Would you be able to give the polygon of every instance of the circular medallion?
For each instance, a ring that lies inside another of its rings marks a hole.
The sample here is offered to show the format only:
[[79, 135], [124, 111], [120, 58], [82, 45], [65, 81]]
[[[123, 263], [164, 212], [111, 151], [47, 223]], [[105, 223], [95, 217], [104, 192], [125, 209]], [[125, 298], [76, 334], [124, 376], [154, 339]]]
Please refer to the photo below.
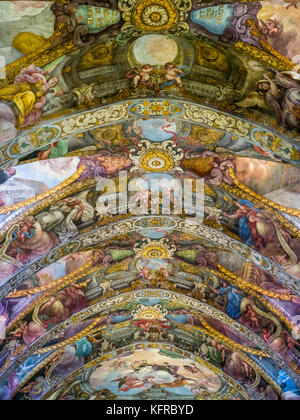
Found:
[[109, 50], [106, 45], [98, 45], [96, 49], [92, 51], [92, 55], [94, 59], [99, 60], [103, 59], [109, 54]]
[[152, 150], [147, 152], [142, 156], [140, 160], [140, 164], [141, 168], [148, 172], [159, 172], [168, 171], [172, 169], [174, 165], [173, 160], [169, 154], [161, 150]]
[[202, 54], [204, 58], [210, 61], [213, 61], [217, 59], [218, 57], [218, 51], [211, 47], [206, 47], [202, 49]]
[[103, 138], [104, 138], [110, 141], [114, 140], [117, 136], [117, 133], [115, 129], [111, 128], [106, 128], [108, 129], [103, 130], [102, 134]]
[[132, 63], [133, 67], [135, 67], [137, 63], [138, 65], [149, 64], [153, 66], [157, 65], [162, 66], [169, 62], [175, 61], [178, 55], [179, 48], [175, 40], [166, 35], [152, 33], [142, 36], [136, 40], [134, 42], [132, 46], [132, 55], [134, 60]]
[[167, 0], [141, 0], [134, 10], [132, 14], [133, 20], [137, 27], [145, 31], [161, 31], [168, 30], [174, 26], [178, 21], [178, 15], [177, 11], [175, 7], [172, 3]]
[[167, 250], [163, 247], [163, 246], [155, 244], [157, 245], [150, 245], [143, 249], [142, 256], [147, 259], [162, 259], [167, 258], [168, 254]]

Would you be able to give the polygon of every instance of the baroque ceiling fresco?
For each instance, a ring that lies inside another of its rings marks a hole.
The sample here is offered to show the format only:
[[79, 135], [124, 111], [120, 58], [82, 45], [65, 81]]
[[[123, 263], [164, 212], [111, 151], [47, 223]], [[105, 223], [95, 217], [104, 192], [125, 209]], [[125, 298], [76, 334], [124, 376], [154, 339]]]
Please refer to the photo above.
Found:
[[[300, 0], [249, 1], [181, 0], [66, 0], [53, 2], [33, 1], [0, 1], [0, 400], [300, 400]], [[173, 194], [165, 195], [166, 186], [155, 195], [150, 186], [162, 181]], [[190, 216], [200, 201], [203, 215], [200, 223]], [[184, 197], [178, 193], [177, 185], [184, 185]], [[185, 206], [182, 211], [175, 211], [183, 198]]]

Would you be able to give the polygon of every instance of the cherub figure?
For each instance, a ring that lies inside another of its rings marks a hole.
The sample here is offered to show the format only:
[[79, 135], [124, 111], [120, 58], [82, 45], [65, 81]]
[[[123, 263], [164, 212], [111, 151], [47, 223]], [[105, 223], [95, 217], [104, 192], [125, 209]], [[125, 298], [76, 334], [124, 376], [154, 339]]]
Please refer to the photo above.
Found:
[[147, 282], [149, 283], [148, 277], [149, 275], [149, 271], [148, 264], [146, 267], [142, 268], [137, 278], [137, 279], [141, 278], [143, 282]]
[[140, 85], [149, 89], [151, 89], [153, 86], [150, 80], [151, 78], [151, 74], [153, 70], [152, 66], [148, 64], [142, 66], [140, 71], [139, 72], [137, 68], [130, 69], [127, 73], [127, 78], [132, 79], [133, 81], [133, 85], [135, 89]]
[[171, 63], [166, 63], [165, 68], [165, 74], [164, 76], [166, 81], [169, 82], [175, 82], [181, 89], [182, 85], [181, 76], [179, 76], [184, 74], [184, 71], [178, 68], [175, 64]]
[[279, 21], [278, 21], [275, 19], [269, 19], [265, 22], [261, 20], [260, 23], [260, 29], [265, 39], [271, 38], [275, 38], [279, 36], [282, 32], [283, 28]]

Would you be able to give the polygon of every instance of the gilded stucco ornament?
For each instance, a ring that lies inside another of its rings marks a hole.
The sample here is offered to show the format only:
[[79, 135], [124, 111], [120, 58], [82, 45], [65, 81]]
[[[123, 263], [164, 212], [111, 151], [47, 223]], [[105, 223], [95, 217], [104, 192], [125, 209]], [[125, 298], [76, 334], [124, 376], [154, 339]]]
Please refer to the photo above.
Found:
[[[37, 272], [42, 268], [55, 261], [74, 252], [88, 248], [115, 236], [125, 233], [137, 231], [141, 230], [140, 221], [145, 218], [138, 217], [121, 221], [112, 224], [107, 227], [104, 226], [79, 235], [74, 240], [55, 249], [49, 253], [47, 257], [43, 257], [29, 264], [21, 271], [10, 277], [2, 287], [1, 294], [4, 297], [13, 290], [20, 284]], [[200, 237], [224, 247], [245, 258], [245, 260], [258, 265], [275, 277], [297, 294], [299, 293], [299, 281], [292, 277], [279, 266], [269, 259], [261, 255], [260, 253], [223, 233], [210, 228], [204, 225], [196, 225], [176, 216], [172, 216], [171, 221], [175, 222], [174, 229]], [[11, 230], [15, 229], [15, 223], [23, 219], [24, 215], [16, 219], [11, 226]], [[8, 231], [7, 236], [8, 243], [11, 238]], [[166, 216], [163, 218], [168, 221], [170, 218]], [[169, 227], [169, 222], [165, 225]], [[41, 203], [36, 206], [41, 206]], [[151, 215], [150, 219], [153, 220]]]
[[[247, 336], [251, 340], [257, 344], [263, 351], [258, 351], [261, 355], [265, 353], [269, 355], [266, 357], [271, 357], [285, 369], [290, 369], [286, 366], [284, 366], [280, 360], [262, 339], [260, 339], [252, 332], [243, 326], [232, 320], [228, 316], [216, 309], [202, 302], [180, 294], [161, 289], [157, 290], [149, 289], [144, 290], [139, 290], [126, 293], [107, 299], [103, 299], [99, 302], [88, 309], [76, 314], [59, 326], [54, 327], [36, 342], [31, 346], [31, 352], [36, 352], [39, 354], [44, 354], [51, 350], [61, 349], [73, 343], [81, 338], [85, 336], [85, 330], [81, 332], [82, 336], [78, 335], [69, 340], [60, 343], [50, 347], [43, 346], [55, 337], [57, 333], [61, 333], [67, 328], [74, 323], [80, 322], [92, 316], [97, 316], [98, 321], [103, 317], [98, 314], [116, 305], [121, 308], [130, 301], [150, 297], [158, 297], [165, 301], [166, 300], [174, 301], [184, 305], [190, 307], [191, 312], [205, 323], [200, 313], [207, 316], [216, 318], [230, 326], [243, 335]], [[236, 345], [230, 341], [217, 333], [218, 332], [205, 325], [205, 334], [211, 335], [225, 343], [231, 347]], [[237, 351], [242, 350], [255, 354], [256, 350], [238, 346], [233, 348]], [[162, 309], [159, 304], [150, 308], [156, 310], [156, 315], [162, 315]], [[23, 353], [21, 358], [24, 362], [26, 360], [25, 353], [29, 354], [30, 349], [27, 349], [23, 356]], [[155, 314], [149, 312], [148, 316], [152, 316]], [[197, 326], [196, 329], [201, 333], [200, 329]], [[145, 311], [149, 308], [144, 307]], [[144, 311], [144, 315], [148, 314]]]
[[183, 151], [176, 146], [172, 141], [166, 141], [162, 143], [152, 143], [146, 140], [142, 140], [140, 149], [131, 149], [130, 154], [130, 158], [135, 166], [131, 170], [131, 172], [135, 172], [140, 171], [159, 173], [164, 172], [184, 172], [180, 166], [180, 162], [184, 155]]
[[86, 131], [115, 123], [121, 123], [129, 118], [172, 117], [195, 123], [210, 129], [215, 129], [250, 141], [255, 145], [266, 151], [270, 150], [285, 161], [291, 159], [295, 165], [299, 165], [300, 153], [294, 142], [292, 137], [280, 136], [269, 130], [261, 128], [257, 124], [206, 106], [186, 101], [184, 102], [172, 100], [150, 98], [140, 101], [125, 101], [107, 106], [85, 111], [52, 122], [43, 128], [33, 128], [22, 133], [8, 144], [4, 145], [0, 150], [0, 167], [4, 168], [12, 163], [16, 158], [20, 159], [32, 153], [38, 148], [52, 143], [71, 135], [77, 135]]
[[176, 250], [176, 248], [174, 245], [170, 244], [168, 240], [164, 239], [158, 240], [154, 240], [146, 239], [141, 243], [137, 244], [134, 249], [136, 254], [135, 258], [138, 259], [142, 258], [152, 260], [161, 259], [172, 258]]
[[132, 312], [133, 319], [137, 319], [158, 320], [164, 320], [166, 316], [168, 313], [168, 311], [160, 305], [159, 304], [151, 306], [147, 306], [141, 304], [136, 307]]
[[191, 0], [180, 1], [176, 0], [119, 0], [119, 8], [122, 13], [122, 17], [125, 23], [120, 31], [126, 33], [139, 34], [150, 32], [155, 33], [155, 32], [176, 34], [189, 32], [189, 26], [187, 22], [188, 13], [192, 6]]

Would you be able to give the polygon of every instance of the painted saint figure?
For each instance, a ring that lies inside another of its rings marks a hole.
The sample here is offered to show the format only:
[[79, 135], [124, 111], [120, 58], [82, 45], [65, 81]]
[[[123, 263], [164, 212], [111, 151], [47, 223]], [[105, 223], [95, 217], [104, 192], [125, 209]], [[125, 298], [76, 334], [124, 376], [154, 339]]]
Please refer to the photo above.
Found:
[[0, 101], [12, 104], [17, 113], [17, 119], [16, 124], [18, 129], [32, 125], [34, 125], [40, 118], [42, 114], [42, 109], [46, 102], [46, 93], [51, 89], [56, 87], [59, 81], [56, 76], [52, 77], [47, 81], [46, 76], [48, 74], [41, 69], [32, 64], [28, 68], [22, 69], [19, 75], [15, 78], [14, 83], [5, 87], [0, 90]]

